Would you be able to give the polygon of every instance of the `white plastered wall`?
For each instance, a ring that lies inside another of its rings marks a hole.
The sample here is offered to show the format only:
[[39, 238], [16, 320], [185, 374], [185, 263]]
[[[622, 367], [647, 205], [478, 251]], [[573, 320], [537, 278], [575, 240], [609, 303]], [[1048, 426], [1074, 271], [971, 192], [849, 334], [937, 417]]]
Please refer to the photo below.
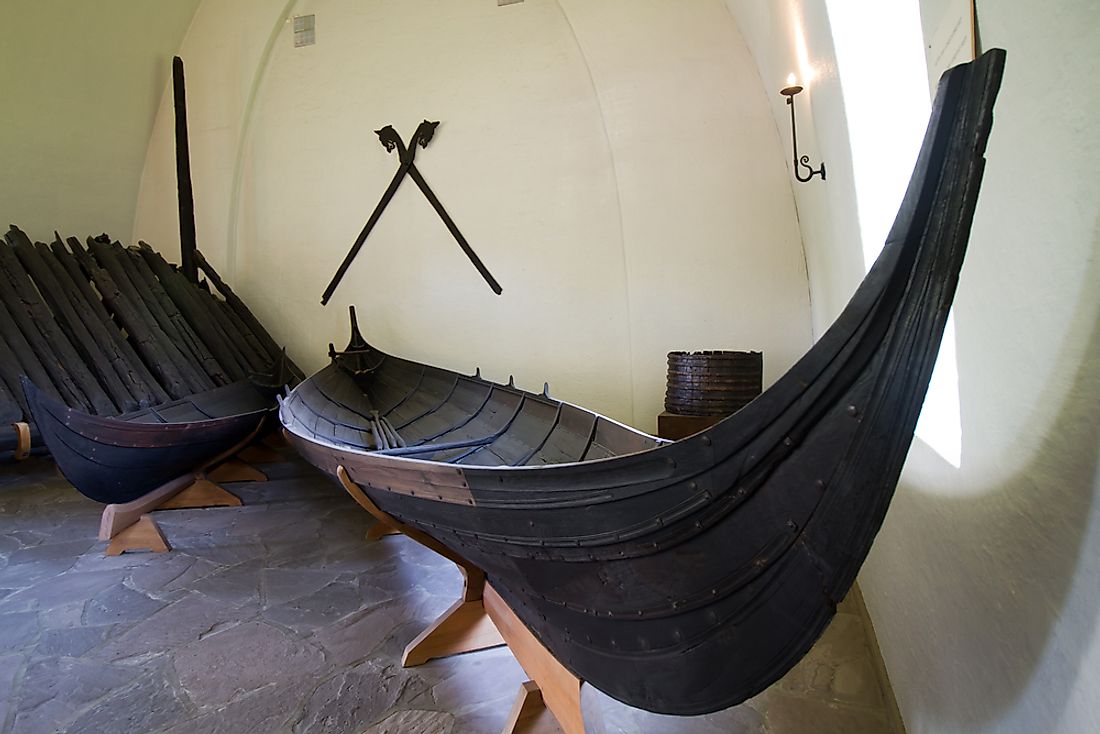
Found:
[[[180, 52], [187, 65], [191, 143], [199, 244], [305, 368], [322, 364], [328, 343], [346, 340], [346, 305], [355, 303], [368, 338], [389, 351], [466, 371], [479, 364], [487, 376], [537, 390], [549, 379], [552, 393], [652, 431], [663, 398], [665, 355], [671, 349], [727, 348], [764, 350], [766, 384], [785, 371], [810, 344], [808, 286], [784, 152], [757, 70], [732, 16], [718, 0], [688, 2], [536, 0], [499, 8], [492, 1], [444, 4], [425, 0], [217, 3], [203, 2]], [[410, 180], [403, 184], [327, 308], [318, 298], [398, 166], [371, 131], [390, 122], [407, 138], [424, 117], [443, 121], [428, 149], [419, 151], [416, 164], [505, 291], [493, 296]], [[151, 138], [134, 233], [170, 252], [177, 245], [170, 105], [165, 98]], [[287, 15], [315, 13], [317, 45], [294, 50]]]
[[151, 3], [132, 0], [98, 0], [94, 2], [65, 2], [61, 0], [7, 0], [2, 4], [4, 36], [0, 46], [0, 86], [4, 105], [0, 118], [0, 223], [20, 225], [33, 239], [52, 240], [54, 230], [81, 238], [105, 232], [122, 239], [130, 235], [147, 142], [175, 50], [185, 33], [199, 0], [179, 0], [169, 3]]

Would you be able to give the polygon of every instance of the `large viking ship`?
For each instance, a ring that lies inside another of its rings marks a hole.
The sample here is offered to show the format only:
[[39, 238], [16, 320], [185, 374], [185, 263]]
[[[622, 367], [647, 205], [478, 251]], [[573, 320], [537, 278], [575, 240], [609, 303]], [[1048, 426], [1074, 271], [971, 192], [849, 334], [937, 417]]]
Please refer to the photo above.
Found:
[[677, 442], [662, 441], [576, 406], [539, 394], [391, 356], [369, 345], [354, 327], [350, 346], [284, 398], [279, 415], [291, 440], [307, 459], [331, 475], [345, 472], [383, 512], [437, 540], [485, 572], [490, 583], [547, 649], [576, 676], [627, 704], [660, 713], [694, 715], [740, 703], [783, 676], [817, 641], [854, 580], [887, 511], [909, 448], [958, 280], [977, 199], [1004, 53], [995, 50], [944, 75], [909, 188], [882, 253], [834, 325], [791, 370], [748, 406], [709, 429]]

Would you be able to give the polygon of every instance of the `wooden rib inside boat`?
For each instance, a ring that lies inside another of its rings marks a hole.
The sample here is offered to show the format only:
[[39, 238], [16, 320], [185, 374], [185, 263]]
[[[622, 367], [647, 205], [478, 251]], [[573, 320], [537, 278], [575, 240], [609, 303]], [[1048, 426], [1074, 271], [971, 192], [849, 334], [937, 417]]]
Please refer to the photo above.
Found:
[[575, 675], [627, 704], [660, 713], [697, 715], [738, 704], [780, 678], [811, 648], [849, 589], [887, 510], [912, 438], [964, 257], [984, 165], [984, 153], [1005, 52], [994, 50], [945, 74], [910, 185], [882, 253], [836, 323], [793, 368], [747, 407], [700, 434], [672, 443], [647, 436], [599, 415], [541, 395], [401, 359], [369, 346], [354, 329], [349, 347], [283, 399], [280, 416], [291, 440], [307, 459], [335, 477], [341, 467], [384, 513], [431, 536], [484, 572], [492, 586], [547, 649]]

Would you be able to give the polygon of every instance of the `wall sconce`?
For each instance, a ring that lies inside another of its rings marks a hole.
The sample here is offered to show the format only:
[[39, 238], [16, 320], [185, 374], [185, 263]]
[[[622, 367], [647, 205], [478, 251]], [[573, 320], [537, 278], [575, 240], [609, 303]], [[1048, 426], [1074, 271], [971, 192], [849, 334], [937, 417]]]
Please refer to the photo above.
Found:
[[[797, 141], [795, 115], [793, 100], [795, 96], [803, 90], [803, 86], [796, 84], [796, 79], [793, 73], [787, 78], [788, 86], [780, 90], [781, 95], [786, 97], [786, 103], [790, 107], [791, 115], [792, 139], [794, 170], [796, 180], [803, 183], [809, 182], [816, 175], [820, 175], [823, 181], [826, 179], [826, 171], [824, 162], [822, 162], [819, 169], [815, 170], [809, 164], [809, 158], [805, 155], [799, 157], [797, 147]], [[804, 178], [800, 171], [800, 166], [806, 167], [808, 173]]]

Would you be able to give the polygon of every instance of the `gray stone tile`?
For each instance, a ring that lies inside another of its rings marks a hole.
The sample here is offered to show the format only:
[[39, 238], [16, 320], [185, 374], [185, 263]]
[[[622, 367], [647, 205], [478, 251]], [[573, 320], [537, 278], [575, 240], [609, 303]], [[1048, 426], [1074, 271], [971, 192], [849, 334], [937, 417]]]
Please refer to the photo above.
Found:
[[185, 597], [165, 607], [106, 643], [92, 654], [96, 657], [108, 660], [116, 660], [155, 653], [194, 642], [220, 625], [235, 620], [234, 610], [216, 601], [192, 591]]
[[309, 680], [324, 664], [324, 658], [320, 650], [271, 625], [258, 621], [251, 621], [206, 636], [181, 648], [175, 653], [174, 662], [181, 684], [191, 698], [206, 707], [226, 704], [242, 695], [272, 684], [279, 685], [297, 678]]
[[128, 579], [132, 588], [150, 594], [158, 595], [168, 591], [186, 587], [194, 580], [205, 576], [221, 567], [216, 564], [195, 558], [179, 552], [173, 552], [166, 555], [157, 553], [154, 562], [130, 569]]
[[334, 623], [321, 628], [314, 633], [313, 640], [325, 650], [328, 659], [333, 665], [343, 666], [362, 661], [372, 656], [379, 645], [391, 635], [394, 629], [403, 618], [401, 610], [397, 605], [391, 604], [369, 608], [352, 614]]
[[40, 631], [38, 616], [37, 612], [19, 612], [0, 615], [0, 650], [13, 651], [28, 648], [36, 642]]
[[13, 552], [9, 556], [9, 565], [13, 566], [36, 561], [58, 561], [65, 562], [70, 566], [75, 563], [76, 557], [89, 550], [97, 541], [93, 538], [87, 538], [53, 543], [46, 543], [23, 548]]
[[254, 560], [217, 570], [189, 584], [190, 588], [200, 592], [211, 598], [236, 605], [259, 599], [259, 589], [263, 564], [261, 560]]
[[198, 716], [179, 722], [159, 734], [243, 734], [247, 732], [264, 733], [289, 732], [291, 727], [290, 721], [299, 706], [300, 686], [296, 683], [285, 687], [270, 685], [250, 693], [224, 706], [203, 708]]
[[[755, 708], [755, 702], [751, 701], [725, 710], [702, 716], [680, 717], [652, 713], [624, 705], [590, 686], [582, 688], [582, 709], [587, 728], [594, 734], [635, 734], [639, 732], [661, 732], [665, 734], [773, 734], [772, 730], [767, 728], [763, 714]], [[814, 729], [806, 729], [800, 734], [813, 734]]]
[[[0, 570], [0, 587], [20, 590], [39, 584], [46, 584], [68, 570], [73, 564], [72, 560], [66, 561], [48, 561], [25, 563], [17, 565], [9, 565]], [[21, 595], [11, 594], [0, 603], [0, 612], [11, 611], [24, 611], [38, 607], [37, 594]]]
[[884, 707], [884, 701], [862, 620], [852, 614], [837, 614], [813, 649], [776, 685], [783, 691], [837, 703], [851, 703], [874, 707]]
[[401, 667], [397, 661], [374, 661], [363, 662], [348, 670], [337, 673], [320, 684], [306, 703], [302, 716], [295, 723], [294, 731], [311, 734], [325, 733], [338, 734], [360, 730], [377, 721], [400, 701], [414, 696], [427, 687], [415, 674]]
[[335, 572], [324, 570], [289, 568], [267, 568], [262, 571], [263, 606], [276, 606], [314, 593], [336, 580]]
[[17, 538], [10, 535], [5, 534], [0, 536], [0, 557], [7, 558], [13, 551], [17, 550], [23, 546]]
[[805, 734], [809, 732], [816, 734], [889, 734], [891, 728], [884, 711], [824, 702], [788, 695], [778, 691], [768, 694], [765, 715], [768, 734]]
[[431, 694], [437, 708], [457, 714], [469, 714], [479, 711], [501, 712], [505, 715], [509, 711], [522, 683], [528, 678], [507, 648], [500, 647], [492, 649], [429, 661], [417, 669], [432, 685]]
[[299, 632], [308, 632], [329, 624], [359, 610], [363, 606], [358, 588], [353, 584], [345, 582], [330, 583], [316, 592], [282, 604], [263, 610], [264, 617]]
[[82, 623], [84, 608], [87, 602], [78, 600], [63, 605], [55, 606], [48, 610], [39, 612], [39, 622], [44, 630], [48, 630], [79, 627]]
[[135, 681], [144, 672], [138, 667], [105, 665], [97, 662], [70, 658], [48, 658], [30, 664], [23, 677], [17, 702], [17, 730], [28, 732], [54, 732], [72, 718], [86, 705]]
[[112, 693], [81, 714], [64, 730], [65, 734], [101, 734], [105, 732], [153, 732], [192, 715], [192, 710], [176, 691], [171, 680], [163, 670], [158, 669], [146, 673], [132, 685]]
[[112, 624], [101, 626], [85, 626], [43, 630], [37, 644], [34, 648], [34, 657], [50, 657], [57, 656], [80, 657], [95, 647], [101, 644], [118, 628]]
[[119, 580], [117, 572], [108, 570], [79, 573], [65, 573], [51, 574], [46, 578], [37, 580], [26, 588], [9, 596], [3, 603], [5, 607], [21, 604], [44, 611], [76, 602], [88, 600], [100, 592], [117, 584]]
[[164, 601], [154, 599], [142, 593], [129, 588], [120, 582], [98, 593], [85, 605], [82, 624], [93, 626], [137, 621], [147, 618], [166, 605]]
[[10, 717], [14, 719], [15, 709], [15, 699], [14, 695], [16, 679], [23, 673], [24, 657], [17, 653], [8, 652], [0, 655], [0, 731], [4, 731], [4, 724]]
[[255, 560], [264, 557], [267, 552], [262, 543], [250, 538], [242, 538], [218, 537], [207, 535], [191, 538], [184, 538], [166, 533], [172, 540], [173, 550], [222, 566], [228, 566]]
[[407, 710], [395, 713], [379, 723], [365, 730], [364, 734], [452, 734], [455, 729], [455, 716], [445, 712], [422, 710]]

